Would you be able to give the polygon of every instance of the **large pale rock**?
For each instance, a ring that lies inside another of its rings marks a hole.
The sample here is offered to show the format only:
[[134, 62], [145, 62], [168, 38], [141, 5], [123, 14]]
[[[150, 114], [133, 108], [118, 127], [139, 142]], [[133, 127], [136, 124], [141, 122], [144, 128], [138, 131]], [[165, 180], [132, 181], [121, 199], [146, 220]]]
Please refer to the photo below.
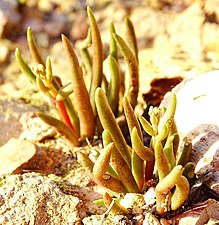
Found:
[[11, 173], [14, 171], [23, 164], [30, 160], [34, 155], [36, 153], [36, 149], [35, 145], [31, 143], [26, 141], [22, 141], [18, 139], [12, 138], [6, 143], [6, 144], [1, 147], [0, 148], [0, 175], [4, 174]]
[[[186, 79], [174, 88], [171, 90], [177, 94], [177, 107], [175, 115], [175, 119], [181, 136], [189, 135], [192, 139], [202, 133], [207, 129], [212, 129], [215, 133], [219, 133], [219, 117], [218, 115], [219, 111], [219, 107], [217, 107], [217, 103], [219, 92], [218, 84], [219, 80], [219, 71], [216, 70], [194, 77]], [[164, 100], [161, 105], [167, 105], [171, 93], [169, 92], [164, 98]]]
[[[219, 194], [219, 179], [218, 172], [219, 148], [219, 109], [218, 105], [219, 87], [219, 70], [216, 70], [191, 78], [186, 79], [174, 88], [171, 90], [177, 94], [177, 107], [175, 115], [175, 119], [181, 139], [185, 137], [191, 140], [193, 145], [192, 160], [197, 164], [195, 173], [199, 174], [204, 173], [208, 170], [214, 173], [214, 177], [210, 186]], [[166, 106], [170, 97], [170, 93], [167, 93], [161, 105]]]
[[61, 146], [58, 145], [58, 142], [54, 147], [52, 143], [49, 148], [44, 146], [40, 146], [29, 141], [16, 139], [17, 138], [11, 138], [7, 143], [0, 148], [0, 175], [3, 175], [12, 173], [16, 174], [25, 172], [26, 171], [35, 171], [40, 172], [44, 174], [50, 174], [52, 173], [57, 175], [61, 175], [68, 171], [71, 166], [76, 160], [72, 157], [72, 153], [63, 150]]
[[81, 225], [81, 220], [85, 215], [83, 208], [82, 201], [72, 195], [64, 194], [57, 185], [57, 184], [46, 177], [35, 173], [27, 173], [22, 175], [14, 175], [8, 176], [4, 182], [6, 183], [0, 187], [0, 224], [31, 224], [42, 225], [40, 224], [51, 225], [63, 224], [74, 225]]

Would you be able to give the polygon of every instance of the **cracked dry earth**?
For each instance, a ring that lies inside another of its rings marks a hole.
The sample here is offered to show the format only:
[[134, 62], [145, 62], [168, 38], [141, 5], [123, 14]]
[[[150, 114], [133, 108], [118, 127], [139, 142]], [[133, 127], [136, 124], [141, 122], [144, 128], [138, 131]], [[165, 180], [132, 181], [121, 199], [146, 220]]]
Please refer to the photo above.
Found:
[[[4, 25], [0, 24], [0, 64], [0, 173], [1, 177], [0, 190], [0, 224], [13, 225], [32, 224], [36, 225], [99, 224], [171, 224], [190, 225], [219, 224], [219, 184], [219, 165], [218, 161], [219, 151], [219, 123], [217, 102], [219, 94], [218, 88], [219, 66], [219, 6], [217, 0], [186, 0], [176, 1], [172, 0], [164, 1], [155, 0], [139, 1], [83, 1], [57, 1], [53, 0], [43, 1], [26, 1], [26, 6], [18, 6], [16, 1], [11, 1], [10, 9], [6, 1], [0, 0], [0, 9], [4, 17], [0, 21], [8, 21]], [[79, 148], [73, 148], [69, 142], [52, 128], [44, 123], [36, 117], [36, 112], [50, 110], [52, 114], [56, 113], [50, 103], [38, 92], [34, 88], [20, 72], [14, 58], [14, 51], [16, 47], [20, 48], [25, 59], [31, 63], [26, 41], [25, 32], [27, 25], [32, 27], [44, 56], [50, 55], [54, 66], [55, 74], [61, 74], [67, 83], [70, 76], [60, 40], [60, 34], [64, 33], [70, 37], [77, 48], [78, 41], [85, 36], [87, 28], [86, 11], [86, 4], [92, 4], [101, 32], [105, 54], [108, 50], [109, 26], [111, 20], [115, 21], [116, 30], [122, 35], [124, 30], [123, 20], [125, 15], [129, 15], [136, 29], [139, 51], [140, 88], [139, 101], [140, 105], [149, 104], [158, 106], [161, 101], [164, 106], [168, 101], [168, 92], [175, 86], [174, 90], [177, 94], [177, 110], [175, 118], [181, 139], [187, 136], [193, 141], [192, 159], [196, 164], [196, 181], [192, 184], [190, 195], [182, 208], [159, 219], [153, 217], [154, 191], [150, 190], [143, 196], [128, 196], [133, 202], [124, 202], [133, 208], [133, 214], [126, 217], [121, 215], [115, 216], [110, 214], [104, 217], [106, 210], [104, 206], [94, 204], [93, 200], [101, 198], [103, 190], [93, 182], [88, 172], [81, 167], [76, 158], [76, 152], [81, 151], [94, 154], [101, 144], [98, 139], [92, 140], [90, 145], [85, 144]], [[12, 13], [8, 14], [7, 9]]]

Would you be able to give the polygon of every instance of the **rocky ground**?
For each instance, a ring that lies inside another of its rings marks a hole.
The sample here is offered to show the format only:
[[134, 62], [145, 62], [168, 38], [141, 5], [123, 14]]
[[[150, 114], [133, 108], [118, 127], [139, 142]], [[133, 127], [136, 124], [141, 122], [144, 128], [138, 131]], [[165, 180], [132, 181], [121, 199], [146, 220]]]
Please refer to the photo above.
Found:
[[[78, 148], [72, 148], [71, 144], [54, 130], [36, 117], [35, 112], [49, 110], [54, 110], [41, 93], [37, 92], [27, 79], [20, 71], [14, 57], [15, 48], [19, 47], [25, 60], [31, 64], [30, 54], [27, 48], [26, 29], [30, 26], [34, 33], [37, 42], [44, 56], [49, 55], [54, 66], [53, 70], [68, 83], [69, 72], [60, 37], [62, 33], [69, 37], [77, 50], [78, 43], [86, 36], [88, 27], [86, 8], [89, 4], [93, 10], [99, 26], [106, 57], [109, 49], [109, 23], [114, 20], [117, 33], [124, 36], [124, 17], [128, 15], [131, 19], [135, 27], [139, 51], [140, 87], [140, 101], [148, 104], [159, 105], [164, 94], [185, 78], [196, 78], [203, 73], [219, 69], [219, 4], [217, 0], [148, 0], [124, 1], [120, 0], [108, 1], [38, 0], [8, 1], [0, 0], [0, 133], [0, 172], [1, 176], [0, 195], [0, 224], [55, 224], [100, 224], [107, 209], [103, 206], [96, 205], [92, 201], [101, 197], [103, 190], [94, 183], [90, 177], [89, 173], [82, 168], [75, 158], [75, 151], [95, 151], [99, 146], [99, 141], [95, 139], [95, 145]], [[195, 152], [193, 156], [195, 162], [200, 166], [195, 169], [199, 178], [197, 183], [198, 191], [194, 186], [191, 198], [205, 194], [205, 198], [194, 203], [188, 202], [189, 206], [185, 211], [176, 214], [164, 221], [158, 221], [145, 212], [129, 217], [118, 216], [114, 217], [110, 214], [102, 224], [169, 224], [173, 221], [177, 224], [218, 224], [219, 207], [218, 202], [218, 133], [219, 122], [217, 117], [218, 83], [218, 78], [213, 75], [208, 78], [195, 80], [188, 89], [182, 85], [185, 91], [180, 94], [179, 108], [176, 116], [182, 136], [189, 133], [194, 141], [201, 134], [205, 134], [200, 142], [194, 142], [195, 150], [200, 152], [201, 145], [203, 150], [202, 154]], [[198, 127], [204, 124], [211, 124], [212, 126]], [[202, 101], [190, 101], [198, 98]], [[201, 96], [209, 96], [205, 99], [199, 97]]]

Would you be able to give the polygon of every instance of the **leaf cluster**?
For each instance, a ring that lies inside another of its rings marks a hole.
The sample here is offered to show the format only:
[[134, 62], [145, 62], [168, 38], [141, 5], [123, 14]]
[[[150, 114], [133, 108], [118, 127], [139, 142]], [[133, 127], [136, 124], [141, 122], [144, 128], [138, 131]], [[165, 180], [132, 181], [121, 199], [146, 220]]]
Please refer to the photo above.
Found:
[[[102, 134], [103, 144], [104, 148], [100, 152], [98, 157], [93, 162], [86, 154], [79, 153], [82, 164], [90, 170], [95, 181], [100, 185], [106, 189], [107, 193], [104, 200], [106, 205], [109, 206], [113, 196], [118, 196], [118, 192], [125, 194], [129, 192], [136, 193], [143, 193], [148, 187], [149, 181], [155, 183], [156, 201], [156, 205], [157, 213], [161, 215], [170, 210], [175, 210], [182, 206], [188, 195], [190, 189], [188, 180], [192, 178], [194, 174], [194, 165], [189, 160], [190, 153], [192, 148], [191, 142], [186, 141], [184, 145], [179, 159], [176, 158], [179, 150], [179, 138], [174, 120], [174, 116], [176, 108], [176, 94], [172, 93], [171, 99], [167, 108], [161, 108], [151, 107], [149, 111], [150, 121], [148, 121], [143, 117], [136, 118], [134, 111], [130, 103], [126, 97], [123, 98], [123, 107], [131, 138], [131, 146], [128, 145], [118, 125], [111, 109], [108, 103], [107, 98], [104, 92], [101, 88], [97, 88], [95, 96], [97, 111], [104, 130]], [[149, 146], [145, 146], [142, 133], [141, 126], [147, 134], [152, 138]], [[117, 209], [120, 213], [122, 211], [128, 213], [117, 201], [112, 210], [116, 213]]]
[[[110, 51], [109, 56], [104, 60], [108, 60], [110, 75], [110, 80], [107, 80], [103, 70], [104, 56], [100, 32], [94, 14], [89, 6], [87, 10], [90, 26], [86, 39], [80, 45], [80, 51], [82, 62], [81, 64], [70, 41], [66, 36], [62, 34], [62, 41], [64, 50], [68, 61], [72, 76], [70, 82], [65, 85], [62, 84], [61, 77], [53, 74], [51, 59], [48, 57], [44, 60], [35, 41], [31, 28], [27, 28], [27, 34], [28, 46], [35, 64], [33, 68], [26, 64], [20, 53], [19, 49], [16, 49], [15, 54], [18, 64], [21, 70], [29, 79], [35, 85], [47, 96], [54, 102], [61, 118], [57, 119], [47, 114], [41, 113], [37, 114], [42, 120], [56, 128], [58, 132], [64, 135], [71, 141], [74, 146], [78, 146], [87, 138], [92, 138], [97, 132], [101, 130], [98, 126], [98, 116], [96, 111], [95, 98], [95, 92], [98, 87], [103, 87], [114, 115], [119, 115], [119, 99], [122, 94], [121, 89], [121, 77], [122, 77], [117, 55], [117, 47], [118, 45], [127, 63], [129, 70], [127, 77], [125, 94], [135, 108], [137, 101], [139, 85], [138, 76], [137, 45], [133, 26], [129, 18], [126, 18], [127, 38], [126, 42], [117, 34], [113, 22], [110, 26]], [[90, 85], [87, 87], [84, 79], [87, 74], [90, 79]]]
[[[111, 205], [114, 196], [127, 192], [142, 193], [148, 188], [151, 179], [155, 185], [157, 213], [161, 215], [170, 210], [176, 210], [183, 204], [189, 193], [189, 181], [194, 175], [194, 165], [188, 161], [192, 147], [190, 141], [185, 141], [181, 156], [177, 159], [179, 148], [179, 137], [174, 120], [174, 116], [176, 108], [176, 96], [173, 92], [167, 108], [150, 107], [148, 120], [141, 116], [137, 118], [134, 112], [137, 101], [139, 88], [138, 55], [136, 39], [133, 25], [127, 16], [126, 21], [126, 42], [116, 32], [112, 22], [110, 26], [110, 51], [107, 60], [109, 64], [110, 80], [108, 81], [103, 72], [103, 63], [104, 59], [100, 32], [92, 11], [88, 6], [87, 10], [90, 26], [86, 39], [80, 44], [80, 52], [82, 60], [82, 67], [69, 39], [65, 35], [61, 35], [63, 46], [72, 74], [70, 83], [63, 85], [60, 77], [54, 75], [50, 58], [43, 59], [33, 37], [31, 27], [27, 31], [28, 44], [32, 57], [36, 64], [33, 68], [26, 64], [17, 48], [15, 54], [20, 70], [47, 96], [54, 102], [60, 115], [59, 119], [43, 113], [38, 113], [39, 118], [53, 126], [70, 140], [74, 146], [80, 146], [82, 141], [95, 135], [97, 131], [102, 133], [103, 148], [93, 161], [85, 154], [81, 152], [79, 154], [82, 164], [90, 170], [95, 181], [107, 190], [104, 196], [104, 201], [107, 206]], [[116, 120], [119, 113], [119, 99], [123, 99], [122, 106], [131, 139], [131, 146], [129, 146]], [[124, 95], [121, 95], [121, 71], [119, 67], [117, 46], [127, 62], [128, 70], [126, 77], [126, 86]], [[128, 210], [116, 201], [111, 210], [115, 213], [128, 213]], [[150, 138], [150, 146], [145, 146], [142, 128]], [[90, 84], [88, 88], [84, 80], [85, 75], [90, 76]], [[90, 48], [92, 46], [92, 55]]]

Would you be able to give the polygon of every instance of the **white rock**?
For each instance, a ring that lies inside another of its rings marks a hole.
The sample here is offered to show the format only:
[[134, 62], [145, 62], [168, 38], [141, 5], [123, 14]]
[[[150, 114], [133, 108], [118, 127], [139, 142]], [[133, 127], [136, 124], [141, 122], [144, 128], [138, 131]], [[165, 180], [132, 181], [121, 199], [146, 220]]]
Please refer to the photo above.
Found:
[[[215, 130], [215, 132], [219, 132], [219, 117], [218, 115], [219, 111], [219, 107], [216, 107], [219, 94], [219, 70], [213, 71], [191, 78], [186, 79], [174, 88], [171, 90], [177, 94], [177, 107], [175, 116], [175, 120], [177, 124], [181, 136], [185, 136], [189, 134], [192, 138], [196, 137], [201, 133], [205, 132], [206, 129], [211, 128]], [[167, 93], [161, 105], [166, 105], [169, 100], [170, 93]]]
[[30, 142], [17, 139], [13, 138], [11, 138], [6, 144], [1, 147], [0, 148], [0, 175], [4, 174], [11, 173], [14, 171], [23, 164], [25, 163], [33, 157], [36, 152], [36, 147]]
[[[193, 148], [191, 157], [193, 161], [197, 164], [195, 171], [198, 174], [205, 172], [208, 170], [214, 172], [218, 170], [219, 148], [219, 109], [218, 105], [219, 91], [219, 70], [215, 70], [195, 77], [186, 79], [174, 88], [172, 91], [176, 93], [177, 97], [177, 107], [175, 115], [175, 120], [178, 130], [179, 134], [182, 140], [186, 135], [188, 139], [192, 140]], [[165, 96], [161, 106], [167, 106], [170, 97], [170, 93], [167, 93]], [[219, 178], [215, 172], [215, 184], [218, 184]]]
[[81, 217], [85, 217], [85, 211], [83, 210], [83, 206], [82, 201], [73, 195], [65, 194], [61, 191], [57, 184], [49, 179], [45, 176], [41, 176], [35, 173], [27, 173], [22, 175], [12, 175], [5, 178], [7, 179], [1, 182], [5, 183], [0, 187], [0, 224], [46, 224], [55, 225], [59, 224], [80, 225], [81, 223]]
[[138, 213], [142, 213], [143, 209], [142, 208], [145, 204], [144, 196], [141, 194], [131, 193], [127, 193], [124, 197], [120, 202], [120, 204], [126, 208], [130, 208], [132, 211], [132, 212], [137, 214]]
[[156, 201], [155, 187], [154, 189], [154, 187], [150, 187], [144, 195], [144, 199], [146, 204], [146, 206], [151, 207], [154, 205], [155, 205]]

